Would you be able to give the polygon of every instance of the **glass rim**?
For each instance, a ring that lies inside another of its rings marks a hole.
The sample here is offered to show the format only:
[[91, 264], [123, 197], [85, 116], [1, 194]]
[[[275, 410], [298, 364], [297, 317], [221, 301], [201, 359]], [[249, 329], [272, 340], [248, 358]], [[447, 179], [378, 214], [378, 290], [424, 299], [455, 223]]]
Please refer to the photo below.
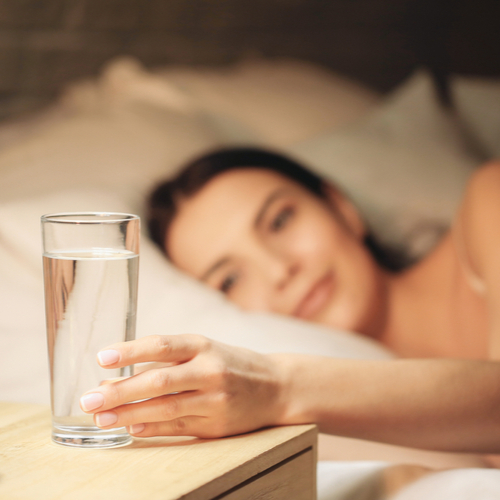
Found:
[[[106, 224], [126, 222], [134, 220], [140, 220], [139, 216], [135, 214], [118, 212], [99, 212], [83, 211], [81, 212], [64, 212], [45, 214], [41, 216], [41, 222], [45, 222], [69, 224]], [[78, 217], [95, 217], [95, 219], [85, 219]], [[115, 217], [113, 218], [106, 219], [106, 217]]]

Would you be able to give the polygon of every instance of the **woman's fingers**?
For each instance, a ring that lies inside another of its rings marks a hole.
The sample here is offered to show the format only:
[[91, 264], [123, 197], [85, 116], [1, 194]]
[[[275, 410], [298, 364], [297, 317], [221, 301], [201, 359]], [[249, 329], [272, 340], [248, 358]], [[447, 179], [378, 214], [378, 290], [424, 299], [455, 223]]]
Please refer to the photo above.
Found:
[[207, 414], [207, 409], [212, 409], [218, 405], [217, 399], [209, 395], [194, 391], [180, 394], [172, 394], [137, 403], [125, 405], [110, 411], [97, 413], [94, 417], [96, 425], [104, 429], [126, 426], [131, 435], [140, 437], [161, 436], [196, 436], [204, 438], [214, 438], [248, 431], [254, 428], [250, 426], [244, 427], [233, 426], [229, 428], [223, 413], [216, 412]]
[[137, 424], [127, 427], [127, 431], [132, 435], [138, 437], [171, 436], [195, 436], [203, 438], [213, 438], [222, 437], [224, 436], [212, 431], [206, 417], [194, 416], [186, 416], [169, 421], [148, 423], [142, 424]]
[[131, 435], [138, 437], [171, 436], [195, 436], [203, 438], [210, 438], [223, 437], [223, 435], [212, 431], [209, 425], [207, 425], [207, 418], [196, 416], [186, 416], [169, 421], [140, 424], [135, 424], [126, 428]]
[[136, 403], [124, 405], [109, 411], [100, 412], [94, 415], [94, 420], [97, 426], [104, 429], [125, 426], [131, 434], [140, 437], [178, 435], [208, 438], [220, 437], [249, 431], [254, 429], [252, 423], [245, 422], [245, 418], [236, 418], [237, 422], [231, 422], [227, 410], [225, 398], [217, 395], [194, 391], [177, 394], [171, 394]]
[[102, 365], [113, 369], [132, 364], [157, 362], [171, 364], [166, 367], [149, 370], [126, 379], [103, 385], [84, 394], [81, 399], [81, 407], [87, 413], [94, 413], [96, 423], [100, 428], [130, 427], [133, 434], [144, 436], [161, 435], [195, 435], [201, 437], [214, 437], [241, 433], [278, 422], [282, 411], [279, 395], [281, 379], [274, 362], [267, 356], [243, 349], [224, 345], [196, 335], [179, 335], [175, 336], [152, 336], [129, 342], [113, 345], [98, 354]]
[[147, 362], [149, 363], [136, 364], [134, 367], [134, 374], [138, 374], [152, 369], [164, 368], [169, 366], [173, 366], [177, 364], [178, 363], [169, 363], [151, 362]]
[[167, 422], [188, 416], [203, 416], [203, 409], [207, 407], [207, 396], [196, 392], [188, 392], [180, 394], [171, 394], [140, 402], [124, 405], [113, 409], [113, 410], [100, 412], [95, 414], [94, 418], [96, 425], [104, 429], [108, 428], [128, 426], [163, 421]]
[[196, 367], [188, 367], [185, 363], [169, 367], [149, 370], [125, 379], [102, 385], [83, 395], [80, 400], [80, 406], [85, 413], [96, 413], [140, 400], [154, 398], [171, 393], [177, 393], [199, 389], [201, 377]]
[[184, 334], [168, 336], [156, 335], [146, 337], [136, 340], [112, 345], [100, 351], [97, 355], [99, 363], [103, 368], [117, 368], [127, 366], [138, 363], [153, 362], [181, 363], [190, 360], [200, 352], [209, 346], [209, 341], [204, 337], [197, 335]]

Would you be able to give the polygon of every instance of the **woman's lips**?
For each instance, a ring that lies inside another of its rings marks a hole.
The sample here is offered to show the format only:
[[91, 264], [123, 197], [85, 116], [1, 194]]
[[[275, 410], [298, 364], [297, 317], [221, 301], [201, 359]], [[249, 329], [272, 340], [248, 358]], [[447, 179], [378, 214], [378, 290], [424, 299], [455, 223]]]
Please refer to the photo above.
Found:
[[331, 297], [333, 290], [333, 277], [331, 273], [328, 274], [315, 283], [299, 304], [293, 313], [294, 316], [304, 319], [309, 319], [321, 311]]

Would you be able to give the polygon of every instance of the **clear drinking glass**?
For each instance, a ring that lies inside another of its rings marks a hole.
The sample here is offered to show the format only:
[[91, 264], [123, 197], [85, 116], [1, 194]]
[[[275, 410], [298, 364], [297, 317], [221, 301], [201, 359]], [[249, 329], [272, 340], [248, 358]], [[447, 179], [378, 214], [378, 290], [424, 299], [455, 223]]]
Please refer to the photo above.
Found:
[[52, 419], [52, 438], [54, 442], [70, 446], [93, 448], [122, 446], [133, 440], [124, 427], [104, 431], [94, 425], [92, 416], [86, 414], [80, 409], [79, 400], [83, 393], [98, 386], [105, 380], [132, 375], [132, 367], [113, 370], [103, 369], [98, 365], [96, 355], [99, 350], [113, 343], [135, 339], [139, 255], [140, 219], [137, 215], [116, 213], [88, 213], [47, 214], [41, 217], [47, 334], [51, 387]]

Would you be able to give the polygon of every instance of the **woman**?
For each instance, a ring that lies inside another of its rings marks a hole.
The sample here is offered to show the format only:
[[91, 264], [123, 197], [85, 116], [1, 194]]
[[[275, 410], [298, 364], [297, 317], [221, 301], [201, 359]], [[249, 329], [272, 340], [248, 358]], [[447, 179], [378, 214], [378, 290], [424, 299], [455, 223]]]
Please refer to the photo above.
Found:
[[[453, 229], [424, 260], [398, 273], [391, 270], [373, 241], [356, 209], [334, 186], [330, 186], [286, 158], [255, 150], [232, 150], [201, 158], [172, 182], [159, 187], [152, 196], [151, 234], [179, 268], [222, 292], [244, 309], [274, 312], [358, 332], [377, 339], [403, 357], [439, 359], [402, 359], [394, 361], [355, 361], [296, 355], [263, 355], [213, 342], [198, 336], [156, 336], [114, 346], [99, 353], [99, 364], [113, 368], [146, 361], [159, 361], [171, 364], [94, 390], [82, 397], [82, 409], [95, 415], [96, 424], [104, 428], [125, 425], [137, 436], [172, 435], [222, 436], [244, 432], [269, 425], [316, 422], [322, 432], [416, 447], [456, 451], [499, 452], [500, 444], [500, 364], [495, 361], [500, 355], [500, 256], [496, 250], [500, 241], [500, 163], [492, 163], [479, 170], [471, 179]], [[125, 403], [149, 399], [131, 406]]]

